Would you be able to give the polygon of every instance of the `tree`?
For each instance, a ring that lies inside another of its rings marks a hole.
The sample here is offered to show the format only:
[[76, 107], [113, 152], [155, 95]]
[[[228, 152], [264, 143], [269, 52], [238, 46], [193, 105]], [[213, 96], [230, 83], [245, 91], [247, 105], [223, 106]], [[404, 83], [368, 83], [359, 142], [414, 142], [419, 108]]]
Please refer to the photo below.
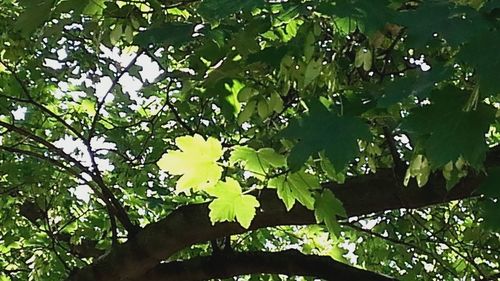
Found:
[[287, 1], [249, 0], [39, 0], [1, 0], [0, 35], [0, 280], [204, 280], [240, 277], [244, 280], [315, 280], [496, 280], [500, 275], [500, 186], [500, 109], [499, 1], [478, 0], [432, 1], [291, 0]]

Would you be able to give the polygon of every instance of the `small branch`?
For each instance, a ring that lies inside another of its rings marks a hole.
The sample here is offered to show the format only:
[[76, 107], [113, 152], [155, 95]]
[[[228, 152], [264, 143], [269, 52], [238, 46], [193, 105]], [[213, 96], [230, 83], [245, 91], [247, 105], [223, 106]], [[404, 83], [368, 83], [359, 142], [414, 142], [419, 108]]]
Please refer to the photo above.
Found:
[[110, 221], [111, 226], [110, 227], [112, 235], [112, 246], [114, 247], [118, 245], [118, 240], [117, 235], [118, 237], [116, 221], [112, 211], [108, 206], [107, 210]]
[[159, 67], [163, 72], [163, 77], [157, 78], [157, 81], [161, 81], [165, 79], [166, 78], [170, 78], [167, 86], [163, 89], [161, 90], [166, 90], [165, 104], [174, 115], [174, 117], [180, 126], [186, 130], [189, 134], [193, 135], [197, 132], [191, 128], [181, 117], [179, 113], [173, 104], [170, 102], [168, 92], [174, 80], [174, 77], [170, 76], [168, 71], [165, 68], [155, 56], [146, 51], [146, 53], [151, 59], [157, 63]]
[[115, 214], [127, 231], [132, 234], [136, 233], [138, 231], [138, 227], [133, 224], [128, 217], [128, 216], [124, 209], [111, 191], [107, 187], [101, 177], [89, 170], [89, 168], [85, 166], [80, 162], [65, 152], [48, 141], [34, 134], [27, 130], [5, 122], [0, 120], [0, 125], [10, 131], [15, 132], [44, 146], [51, 152], [74, 165], [81, 171], [88, 174], [99, 187], [101, 192], [97, 192], [97, 194], [101, 194], [104, 202], [111, 204]]
[[406, 169], [407, 168], [405, 164], [401, 159], [392, 133], [388, 127], [384, 126], [383, 129], [383, 133], [386, 141], [389, 148], [390, 153], [394, 163], [394, 170], [396, 175], [398, 179], [402, 180], [404, 176]]
[[409, 212], [410, 217], [421, 227], [428, 233], [430, 237], [433, 237], [438, 241], [448, 246], [450, 250], [460, 257], [465, 261], [471, 265], [477, 272], [480, 277], [481, 280], [485, 278], [485, 274], [484, 274], [479, 266], [474, 260], [474, 259], [469, 257], [458, 250], [452, 245], [449, 244], [445, 239], [438, 235], [434, 235], [436, 234], [424, 224], [411, 212]]
[[127, 66], [114, 78], [110, 87], [104, 95], [101, 100], [97, 102], [95, 113], [89, 130], [88, 137], [88, 142], [91, 142], [90, 141], [94, 135], [97, 123], [99, 120], [100, 112], [104, 106], [106, 98], [107, 98], [116, 87], [118, 85], [119, 81], [123, 75], [129, 71], [132, 66], [136, 63], [139, 56], [143, 54], [144, 50], [140, 50]]
[[178, 112], [175, 107], [169, 100], [168, 94], [167, 94], [165, 102], [168, 107], [172, 113], [173, 113], [176, 120], [189, 134], [194, 135], [196, 132], [192, 129], [190, 127], [187, 123], [183, 120]]
[[53, 112], [43, 105], [35, 101], [32, 96], [28, 88], [22, 80], [17, 74], [16, 70], [9, 65], [2, 61], [0, 61], [1, 64], [5, 66], [5, 68], [9, 71], [16, 81], [20, 86], [23, 92], [27, 98], [25, 99], [13, 97], [5, 95], [2, 95], [3, 97], [19, 102], [31, 104], [38, 108], [47, 115], [55, 119], [59, 122], [71, 132], [76, 136], [81, 139], [83, 139], [83, 135], [77, 130], [66, 122], [63, 118]]
[[328, 256], [307, 255], [303, 254], [296, 250], [288, 250], [279, 252], [252, 252], [240, 253], [236, 252], [222, 253], [215, 256], [203, 257], [199, 257], [184, 261], [178, 261], [160, 264], [140, 278], [139, 280], [160, 281], [175, 281], [179, 280], [188, 281], [219, 279], [230, 278], [236, 276], [250, 274], [283, 274], [289, 276], [308, 276], [330, 280], [356, 281], [359, 280], [386, 281], [397, 280], [380, 274], [358, 268], [336, 261]]
[[396, 239], [388, 236], [385, 236], [379, 233], [368, 230], [354, 224], [350, 223], [342, 223], [340, 224], [345, 225], [353, 229], [367, 234], [374, 237], [391, 242], [395, 244], [401, 245], [413, 250], [417, 251], [434, 258], [434, 260], [438, 263], [449, 273], [459, 279], [459, 277], [456, 272], [452, 269], [437, 255], [433, 252], [425, 250], [421, 248], [416, 245], [409, 243], [403, 240]]

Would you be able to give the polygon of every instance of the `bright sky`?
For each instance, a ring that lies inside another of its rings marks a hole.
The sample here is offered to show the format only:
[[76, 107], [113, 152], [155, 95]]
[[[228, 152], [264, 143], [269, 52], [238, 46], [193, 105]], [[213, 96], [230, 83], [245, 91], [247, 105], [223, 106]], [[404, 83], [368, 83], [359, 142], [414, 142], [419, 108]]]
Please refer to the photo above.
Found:
[[[113, 78], [106, 76], [102, 77], [99, 82], [95, 83], [83, 75], [79, 80], [73, 79], [67, 82], [59, 82], [60, 88], [53, 94], [57, 97], [61, 97], [69, 92], [76, 102], [86, 94], [82, 92], [73, 92], [69, 90], [69, 83], [74, 84], [79, 84], [83, 83], [87, 86], [95, 88], [95, 96], [100, 100], [102, 100], [112, 85]], [[91, 167], [90, 157], [82, 141], [68, 135], [53, 143], [54, 145], [62, 149], [76, 159], [80, 161], [86, 166]], [[137, 101], [137, 105], [132, 105], [130, 109], [135, 110], [141, 105], [147, 104], [151, 102], [160, 102], [157, 97], [141, 98], [138, 94], [143, 85], [140, 80], [126, 73], [120, 78], [119, 83], [122, 87], [124, 91], [130, 95], [131, 99]], [[142, 67], [140, 74], [143, 81], [152, 82], [162, 73], [158, 64], [149, 57], [143, 54], [138, 57], [136, 64]], [[102, 55], [115, 61], [123, 67], [127, 66], [133, 59], [135, 55], [134, 53], [120, 53], [120, 49], [116, 48], [111, 49], [101, 46]], [[88, 202], [90, 198], [91, 190], [87, 185], [82, 184], [70, 191], [80, 200]], [[96, 137], [91, 140], [92, 150], [107, 149], [111, 149], [115, 148], [115, 144], [107, 142], [101, 137]], [[114, 168], [108, 159], [95, 159], [101, 172], [112, 171]], [[21, 107], [13, 112], [15, 120], [23, 120], [26, 112], [26, 108]], [[55, 69], [59, 69], [63, 66], [56, 60], [46, 59], [45, 66]], [[67, 55], [64, 50], [57, 51], [58, 59], [64, 59]], [[106, 103], [110, 102], [115, 98], [112, 93], [106, 96]], [[101, 114], [106, 117], [106, 111], [102, 109]]]

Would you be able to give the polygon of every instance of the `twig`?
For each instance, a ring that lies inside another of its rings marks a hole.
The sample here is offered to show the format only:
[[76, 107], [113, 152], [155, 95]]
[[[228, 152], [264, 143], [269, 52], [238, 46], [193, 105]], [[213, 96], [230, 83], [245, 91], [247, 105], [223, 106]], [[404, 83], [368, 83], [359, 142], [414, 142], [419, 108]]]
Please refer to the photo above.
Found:
[[116, 87], [118, 85], [119, 81], [123, 75], [129, 71], [131, 67], [135, 65], [139, 56], [143, 54], [145, 49], [141, 49], [126, 67], [112, 80], [112, 84], [111, 85], [104, 95], [101, 100], [97, 102], [96, 107], [95, 114], [92, 121], [91, 126], [89, 130], [88, 136], [88, 140], [90, 143], [90, 141], [93, 136], [94, 135], [97, 123], [99, 120], [100, 112], [102, 109], [105, 103], [106, 99]]

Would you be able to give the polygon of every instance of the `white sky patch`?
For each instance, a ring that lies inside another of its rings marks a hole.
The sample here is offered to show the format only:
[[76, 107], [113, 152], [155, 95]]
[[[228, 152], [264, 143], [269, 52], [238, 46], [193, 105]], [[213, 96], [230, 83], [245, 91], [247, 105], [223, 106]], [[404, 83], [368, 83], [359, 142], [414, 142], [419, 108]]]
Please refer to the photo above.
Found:
[[23, 120], [25, 119], [25, 115], [27, 111], [27, 108], [25, 107], [18, 107], [16, 110], [12, 111], [12, 114], [15, 120]]
[[[87, 167], [92, 167], [91, 157], [81, 139], [75, 139], [69, 136], [65, 136], [64, 138], [60, 139], [54, 143], [55, 146], [62, 149], [65, 153], [70, 155]], [[94, 151], [98, 151], [99, 156], [107, 153], [106, 150], [113, 149], [116, 147], [114, 143], [105, 142], [104, 138], [93, 138], [91, 141], [91, 146]], [[102, 172], [112, 171], [114, 167], [108, 159], [102, 159], [95, 157], [96, 162], [99, 170]]]
[[357, 260], [358, 256], [353, 252], [356, 250], [356, 244], [347, 240], [340, 244], [339, 246], [344, 249], [347, 250], [348, 253], [343, 256], [353, 264], [357, 264]]
[[376, 218], [378, 219], [373, 219], [359, 220], [359, 222], [361, 225], [363, 229], [367, 229], [369, 230], [376, 226], [380, 221], [380, 218]]
[[45, 58], [43, 66], [48, 67], [56, 70], [63, 69], [61, 68], [65, 65], [56, 60], [52, 59], [46, 59]]
[[141, 81], [135, 77], [134, 77], [127, 73], [125, 73], [120, 79], [119, 81], [122, 86], [124, 91], [128, 93], [132, 97], [130, 98], [137, 99], [138, 97], [137, 92], [141, 89], [143, 85]]
[[113, 101], [114, 97], [111, 93], [107, 95], [107, 97], [106, 94], [107, 94], [113, 83], [111, 78], [107, 76], [103, 76], [105, 77], [101, 77], [99, 82], [95, 85], [95, 93], [96, 97], [100, 100], [102, 100], [105, 96], [106, 98], [105, 102], [107, 103]]
[[122, 66], [127, 65], [134, 59], [135, 55], [135, 53], [130, 53], [120, 52], [120, 49], [116, 47], [112, 49], [110, 49], [104, 46], [101, 46], [100, 49], [102, 53], [103, 56], [106, 57], [110, 58], [120, 63]]
[[145, 55], [142, 55], [138, 57], [137, 61], [137, 65], [139, 65], [144, 69], [139, 72], [143, 80], [150, 83], [154, 82], [157, 77], [162, 73], [162, 71], [157, 63], [153, 61], [152, 60], [151, 58]]
[[73, 189], [70, 189], [70, 192], [79, 200], [83, 201], [87, 203], [90, 201], [90, 195], [94, 193], [93, 192], [91, 188], [87, 185], [80, 185]]
[[[88, 94], [80, 91], [71, 91], [71, 85], [80, 85], [84, 82], [87, 87], [91, 87], [95, 89], [95, 97], [101, 101], [106, 96], [105, 103], [111, 102], [114, 98], [113, 92], [108, 93], [113, 83], [112, 77], [104, 76], [96, 83], [88, 78], [87, 74], [82, 74], [81, 78], [77, 79], [72, 78], [65, 82], [59, 82], [58, 89], [52, 94], [58, 99], [62, 98], [66, 95], [72, 95], [73, 101], [77, 102]], [[53, 143], [56, 147], [60, 148], [66, 153], [70, 155], [87, 167], [91, 167], [91, 159], [86, 147], [81, 140], [66, 136]], [[154, 101], [159, 103], [161, 101], [157, 97], [143, 98], [138, 94], [143, 86], [139, 78], [132, 77], [129, 73], [124, 73], [119, 82], [123, 88], [138, 105], [144, 105]], [[107, 141], [102, 137], [96, 137], [91, 140], [92, 151], [96, 151], [96, 161], [98, 168], [101, 172], [107, 172], [111, 171], [115, 168], [108, 159], [101, 159], [99, 156], [105, 155], [109, 149], [116, 149], [116, 145]], [[142, 55], [137, 58], [136, 64], [142, 67], [140, 74], [143, 81], [152, 83], [162, 72], [158, 64], [146, 55]], [[100, 49], [103, 57], [106, 57], [116, 61], [121, 67], [125, 67], [133, 60], [136, 55], [135, 53], [123, 53], [117, 48], [110, 49], [103, 46]], [[81, 184], [70, 190], [78, 199], [88, 203], [93, 192], [87, 184]], [[50, 59], [46, 59], [44, 66], [56, 69], [61, 69], [64, 65], [56, 60]], [[12, 112], [16, 120], [21, 120], [25, 118], [26, 108], [19, 108]], [[67, 59], [67, 53], [63, 48], [56, 51], [59, 60]], [[91, 181], [91, 177], [85, 173], [81, 175], [86, 180]], [[99, 113], [103, 116], [108, 116], [104, 107]], [[103, 75], [97, 71], [96, 75]]]
[[56, 53], [58, 57], [58, 60], [63, 60], [67, 58], [67, 53], [65, 49], [58, 49]]

